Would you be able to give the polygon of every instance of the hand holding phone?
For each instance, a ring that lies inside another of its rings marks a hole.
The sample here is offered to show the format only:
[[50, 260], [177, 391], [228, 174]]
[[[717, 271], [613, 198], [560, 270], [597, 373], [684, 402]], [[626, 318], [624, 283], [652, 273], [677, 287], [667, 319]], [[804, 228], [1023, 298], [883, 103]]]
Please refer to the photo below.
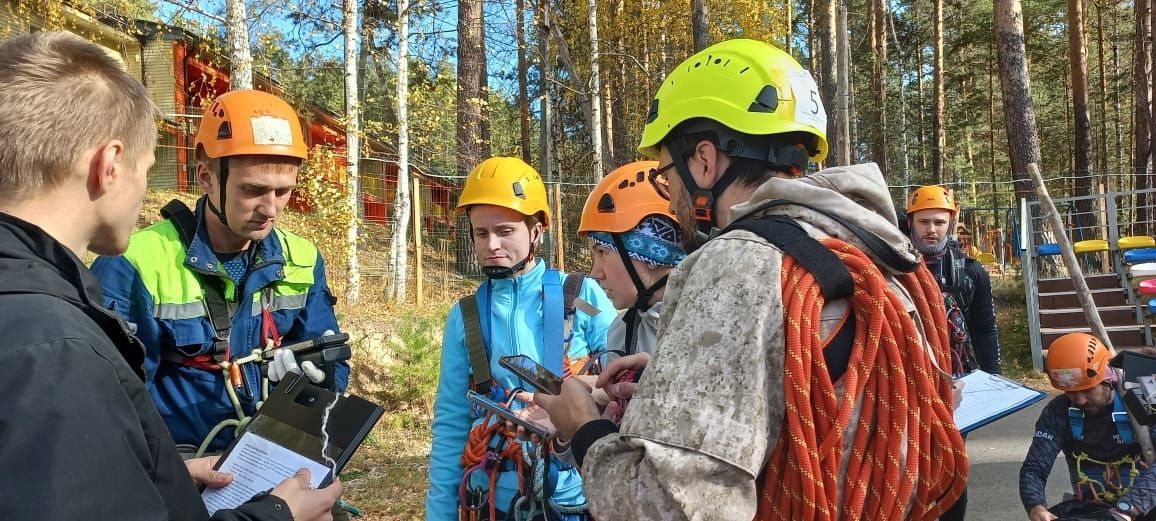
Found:
[[502, 420], [512, 423], [520, 427], [544, 440], [550, 438], [553, 434], [553, 429], [537, 422], [532, 414], [521, 414], [469, 389], [467, 393], [467, 399], [472, 403], [496, 415]]

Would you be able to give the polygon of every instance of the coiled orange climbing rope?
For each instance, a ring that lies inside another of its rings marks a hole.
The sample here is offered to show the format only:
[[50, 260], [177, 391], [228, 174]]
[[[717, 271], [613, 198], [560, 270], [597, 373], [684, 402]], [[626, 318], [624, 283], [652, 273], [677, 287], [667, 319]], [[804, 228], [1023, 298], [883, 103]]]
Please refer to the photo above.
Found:
[[[967, 458], [963, 441], [954, 424], [950, 405], [951, 381], [935, 366], [949, 368], [949, 347], [943, 302], [938, 286], [925, 267], [897, 279], [911, 295], [922, 323], [916, 324], [877, 266], [865, 254], [841, 240], [827, 239], [820, 241], [840, 257], [852, 274], [856, 288], [849, 307], [855, 314], [855, 337], [848, 368], [841, 381], [842, 395], [838, 394], [827, 370], [820, 321], [824, 300], [814, 277], [792, 258], [784, 256], [781, 270], [786, 340], [783, 375], [786, 409], [781, 433], [764, 472], [756, 520], [803, 519], [825, 520], [894, 519], [933, 520], [953, 505], [967, 485]], [[936, 359], [933, 363], [920, 334], [921, 327]], [[852, 421], [856, 421], [852, 439], [846, 439]]]
[[[491, 413], [487, 413], [482, 422], [471, 429], [467, 443], [461, 458], [461, 464], [466, 471], [463, 476], [459, 494], [464, 494], [473, 470], [482, 470], [488, 474], [488, 494], [489, 520], [497, 519], [496, 509], [497, 505], [494, 499], [497, 478], [500, 473], [500, 464], [503, 459], [516, 462], [520, 490], [524, 489], [525, 462], [522, 451], [522, 444], [518, 441], [516, 430], [507, 429], [504, 421], [491, 422]], [[461, 508], [461, 521], [473, 521], [478, 518], [477, 511]], [[490, 442], [495, 435], [507, 438], [499, 445], [501, 449], [490, 449]]]

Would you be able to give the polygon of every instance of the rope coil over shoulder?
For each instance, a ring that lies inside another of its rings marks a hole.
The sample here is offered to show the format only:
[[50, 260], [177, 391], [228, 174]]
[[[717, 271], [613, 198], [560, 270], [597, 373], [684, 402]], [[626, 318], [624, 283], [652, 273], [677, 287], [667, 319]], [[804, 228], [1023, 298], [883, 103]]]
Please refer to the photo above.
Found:
[[[915, 323], [877, 265], [863, 252], [842, 240], [805, 238], [793, 235], [796, 245], [785, 246], [781, 277], [786, 339], [783, 381], [798, 383], [785, 386], [786, 409], [782, 431], [761, 477], [757, 520], [813, 519], [817, 520], [900, 519], [934, 520], [954, 504], [965, 488], [968, 470], [966, 450], [954, 422], [950, 404], [951, 382], [937, 367], [948, 367], [948, 342], [943, 303], [936, 283], [928, 271], [917, 265], [897, 279], [913, 297], [920, 322]], [[838, 331], [825, 340], [821, 337], [822, 308], [828, 300], [846, 295], [845, 285], [824, 260], [819, 268], [807, 268], [817, 263], [800, 251], [815, 249], [806, 242], [818, 244], [838, 258], [853, 281], [848, 315]], [[874, 248], [882, 239], [859, 227], [851, 228], [885, 263], [892, 259]], [[773, 217], [741, 221], [791, 221], [785, 218]], [[831, 355], [843, 343], [846, 357]], [[840, 360], [846, 360], [845, 374], [838, 374]], [[854, 419], [854, 439], [845, 439]], [[842, 394], [838, 394], [834, 382], [841, 382]]]

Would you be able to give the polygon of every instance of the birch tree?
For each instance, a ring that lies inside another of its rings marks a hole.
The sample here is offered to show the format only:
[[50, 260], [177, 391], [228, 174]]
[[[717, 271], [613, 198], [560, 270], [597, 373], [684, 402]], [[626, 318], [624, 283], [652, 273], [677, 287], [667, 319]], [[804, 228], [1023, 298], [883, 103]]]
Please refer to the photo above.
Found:
[[[397, 63], [397, 108], [398, 136], [397, 140], [398, 152], [397, 185], [394, 205], [394, 216], [391, 255], [391, 268], [393, 272], [394, 301], [400, 303], [405, 301], [407, 293], [408, 269], [408, 231], [411, 196], [411, 183], [409, 163], [409, 122], [408, 103], [409, 81], [409, 0], [398, 0], [397, 5], [398, 44]], [[415, 256], [421, 255], [421, 251], [415, 251]]]
[[360, 45], [359, 0], [343, 0], [343, 21], [345, 64], [345, 92], [347, 167], [348, 204], [350, 208], [350, 217], [347, 228], [348, 268], [348, 282], [346, 297], [350, 303], [356, 304], [360, 297], [360, 273], [358, 259], [359, 224], [361, 212], [359, 167], [360, 157], [360, 131], [361, 113], [357, 68]]
[[250, 51], [248, 22], [246, 16], [246, 8], [244, 0], [227, 0], [226, 7], [227, 37], [229, 45], [229, 56], [231, 69], [230, 80], [230, 90], [236, 90], [253, 89], [253, 59]]
[[603, 143], [602, 102], [602, 88], [599, 63], [600, 57], [598, 31], [598, 19], [597, 0], [588, 0], [590, 41], [591, 45], [591, 84], [590, 88], [591, 122], [591, 145], [594, 155], [594, 166], [598, 179], [605, 175]]

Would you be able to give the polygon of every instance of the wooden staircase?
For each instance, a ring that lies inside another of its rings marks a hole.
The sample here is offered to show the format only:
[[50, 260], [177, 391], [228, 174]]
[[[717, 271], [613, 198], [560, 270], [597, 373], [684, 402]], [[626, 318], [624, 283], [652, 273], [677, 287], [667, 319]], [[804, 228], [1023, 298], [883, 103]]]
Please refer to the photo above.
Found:
[[[1087, 283], [1109, 336], [1111, 344], [1117, 349], [1137, 349], [1148, 344], [1147, 334], [1148, 326], [1142, 319], [1138, 319], [1136, 307], [1128, 301], [1128, 293], [1121, 285], [1121, 279], [1114, 273], [1086, 275]], [[1038, 296], [1041, 345], [1046, 357], [1046, 350], [1053, 340], [1067, 333], [1076, 332], [1091, 332], [1070, 277], [1053, 279], [1042, 279], [1038, 281]]]

